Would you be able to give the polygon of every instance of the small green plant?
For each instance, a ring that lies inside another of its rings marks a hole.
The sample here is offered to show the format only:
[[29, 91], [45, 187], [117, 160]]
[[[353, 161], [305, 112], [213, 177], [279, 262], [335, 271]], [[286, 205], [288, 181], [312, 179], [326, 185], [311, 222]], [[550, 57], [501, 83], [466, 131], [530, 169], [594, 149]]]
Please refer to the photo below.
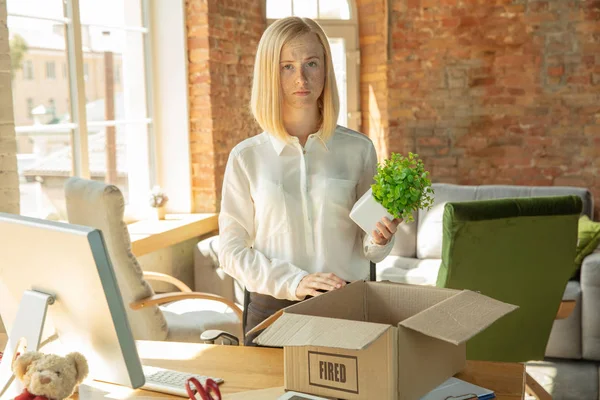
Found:
[[412, 213], [420, 209], [430, 209], [433, 203], [431, 182], [428, 178], [429, 172], [425, 171], [423, 163], [417, 154], [409, 153], [408, 158], [392, 152], [392, 156], [377, 166], [377, 173], [374, 178], [376, 183], [371, 186], [373, 197], [396, 218], [401, 218], [406, 222], [414, 221]]

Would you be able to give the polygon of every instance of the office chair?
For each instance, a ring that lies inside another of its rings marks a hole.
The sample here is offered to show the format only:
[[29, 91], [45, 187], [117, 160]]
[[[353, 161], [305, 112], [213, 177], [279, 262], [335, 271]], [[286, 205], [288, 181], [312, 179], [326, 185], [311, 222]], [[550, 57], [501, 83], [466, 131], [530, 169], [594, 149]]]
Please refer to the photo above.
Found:
[[[115, 271], [123, 299], [127, 307], [128, 318], [135, 340], [148, 340], [192, 342], [203, 342], [201, 335], [217, 337], [218, 333], [213, 331], [225, 331], [238, 338], [242, 338], [242, 310], [233, 302], [215, 294], [194, 292], [184, 283], [169, 275], [153, 272], [143, 272], [136, 258], [131, 251], [131, 242], [127, 227], [123, 220], [125, 202], [122, 193], [116, 186], [72, 176], [65, 184], [66, 205], [69, 223], [93, 227], [101, 230]], [[181, 292], [156, 294], [146, 280], [155, 280], [167, 282], [176, 286]]]

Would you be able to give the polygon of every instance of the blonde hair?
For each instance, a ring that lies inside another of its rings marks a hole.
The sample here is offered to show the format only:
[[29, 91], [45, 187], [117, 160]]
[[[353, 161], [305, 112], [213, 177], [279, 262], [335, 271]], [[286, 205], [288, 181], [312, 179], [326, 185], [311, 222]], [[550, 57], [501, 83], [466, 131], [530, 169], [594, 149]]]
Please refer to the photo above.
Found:
[[321, 114], [320, 136], [325, 142], [332, 136], [336, 128], [339, 111], [339, 100], [330, 47], [327, 37], [321, 27], [314, 21], [308, 18], [290, 17], [278, 20], [268, 27], [261, 37], [258, 47], [255, 61], [251, 100], [251, 109], [254, 117], [263, 130], [272, 134], [287, 142], [290, 137], [283, 124], [282, 115], [281, 98], [280, 65], [281, 50], [286, 43], [304, 34], [312, 33], [316, 34], [324, 50], [325, 76], [323, 91], [319, 99], [319, 107]]

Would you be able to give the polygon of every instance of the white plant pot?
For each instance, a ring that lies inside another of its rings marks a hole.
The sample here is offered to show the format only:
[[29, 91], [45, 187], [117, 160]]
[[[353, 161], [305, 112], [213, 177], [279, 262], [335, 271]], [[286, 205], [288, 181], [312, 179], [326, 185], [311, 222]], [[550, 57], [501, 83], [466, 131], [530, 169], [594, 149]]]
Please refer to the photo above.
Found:
[[368, 234], [372, 234], [372, 231], [376, 230], [376, 223], [380, 221], [383, 217], [387, 217], [390, 221], [395, 218], [379, 203], [375, 199], [372, 194], [372, 189], [369, 189], [354, 205], [350, 213], [350, 218]]

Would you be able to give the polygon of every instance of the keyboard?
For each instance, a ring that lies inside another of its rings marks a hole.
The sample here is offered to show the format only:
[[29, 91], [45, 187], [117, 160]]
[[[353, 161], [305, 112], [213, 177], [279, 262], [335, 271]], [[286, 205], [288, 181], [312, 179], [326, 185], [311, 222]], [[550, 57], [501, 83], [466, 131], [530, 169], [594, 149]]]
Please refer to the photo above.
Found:
[[204, 386], [207, 379], [211, 378], [213, 380], [218, 384], [224, 383], [224, 379], [199, 375], [156, 367], [146, 366], [142, 366], [145, 379], [145, 385], [140, 388], [142, 389], [175, 395], [187, 398], [189, 397], [185, 388], [185, 381], [191, 377], [194, 377]]

